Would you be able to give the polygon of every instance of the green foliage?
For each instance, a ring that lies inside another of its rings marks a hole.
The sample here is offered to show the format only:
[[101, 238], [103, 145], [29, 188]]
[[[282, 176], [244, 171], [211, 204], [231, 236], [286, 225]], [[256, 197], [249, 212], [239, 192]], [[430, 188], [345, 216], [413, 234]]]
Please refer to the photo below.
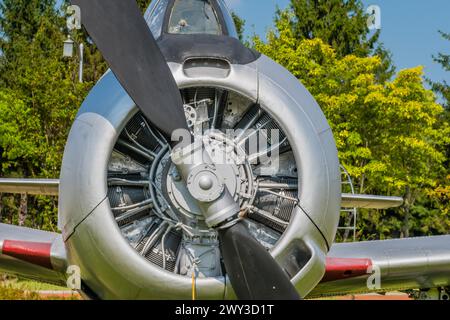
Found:
[[[95, 44], [91, 41], [86, 30], [85, 30], [83, 26], [82, 30], [76, 31], [72, 31], [70, 35], [77, 45], [84, 44], [84, 61], [83, 80], [87, 85], [88, 87], [92, 87], [105, 72], [108, 68], [108, 66], [102, 55]], [[59, 14], [64, 17], [65, 8], [69, 5], [69, 1], [65, 0]], [[79, 62], [79, 58], [78, 53], [77, 56], [71, 60], [73, 61], [67, 60], [65, 62], [66, 64], [70, 62], [76, 66]], [[78, 74], [76, 69], [73, 69], [73, 81], [76, 81]], [[65, 29], [65, 26], [62, 26], [64, 32], [64, 36], [68, 35], [68, 30]], [[62, 49], [58, 50], [61, 51]]]
[[145, 12], [148, 7], [150, 4], [152, 0], [136, 0], [138, 5], [142, 12]]
[[[446, 105], [449, 110], [450, 108], [450, 84], [449, 84], [445, 81], [441, 82], [443, 83], [432, 83], [433, 87], [434, 88], [432, 89], [441, 94], [446, 101], [447, 103]], [[439, 53], [437, 57], [434, 57], [434, 60], [440, 64], [441, 64], [445, 71], [450, 72], [450, 54]], [[444, 39], [450, 41], [450, 33], [445, 33], [441, 31], [440, 32], [440, 33]]]
[[[72, 32], [71, 36], [77, 44], [84, 43], [84, 63], [83, 84], [78, 83], [78, 54], [72, 59], [62, 58], [62, 45], [68, 34], [65, 21], [65, 9], [70, 2], [64, 0], [60, 9], [56, 8], [56, 0], [6, 0], [0, 3], [0, 46], [1, 50], [0, 61], [0, 176], [38, 178], [57, 178], [59, 174], [63, 153], [69, 130], [79, 107], [90, 89], [107, 70], [107, 65], [99, 51], [89, 38], [86, 30]], [[29, 197], [29, 203], [27, 226], [56, 231], [57, 209], [56, 199], [47, 197]], [[0, 220], [17, 224], [18, 196], [0, 195], [3, 210], [0, 214]], [[144, 12], [151, 0], [142, 0], [137, 3]]]
[[79, 106], [86, 92], [86, 85], [74, 84], [70, 71], [62, 61], [41, 56], [30, 50], [31, 59], [28, 64], [23, 63], [20, 68], [16, 68], [16, 75], [14, 82], [15, 91], [7, 90], [0, 92], [0, 137], [1, 146], [4, 150], [2, 160], [2, 169], [4, 173], [17, 172], [27, 176], [58, 177], [62, 154], [65, 143], [64, 139], [68, 134], [69, 129]]
[[37, 293], [33, 293], [25, 292], [22, 290], [16, 289], [9, 286], [0, 286], [0, 300], [41, 300], [38, 294]]
[[246, 21], [241, 18], [234, 12], [231, 12], [232, 16], [240, 42], [244, 40], [244, 30]]
[[[369, 38], [369, 30], [367, 24], [367, 15], [365, 14], [363, 5], [360, 0], [330, 0], [326, 1], [318, 0], [291, 0], [291, 11], [293, 14], [290, 18], [290, 26], [294, 34], [295, 38], [301, 40], [319, 38], [334, 48], [337, 53], [342, 56], [349, 54], [355, 54], [361, 56], [368, 55], [373, 48], [379, 36], [379, 31]], [[285, 19], [285, 12], [279, 10], [277, 19]]]
[[25, 291], [34, 291], [32, 292], [41, 291], [69, 291], [68, 287], [63, 287], [56, 285], [43, 282], [39, 282], [23, 278], [19, 278], [13, 275], [4, 275], [0, 274], [0, 287], [11, 287], [9, 288]]
[[14, 69], [20, 67], [21, 62], [20, 57], [24, 55], [24, 51], [28, 45], [33, 43], [36, 39], [36, 34], [41, 33], [41, 38], [37, 45], [41, 46], [42, 50], [51, 50], [52, 48], [48, 46], [51, 42], [42, 39], [43, 29], [48, 28], [48, 36], [52, 37], [57, 29], [61, 22], [54, 9], [55, 0], [46, 0], [42, 1], [38, 0], [5, 0], [0, 3], [0, 47], [1, 51], [0, 66], [0, 76], [2, 87], [10, 87], [15, 79]]
[[[362, 211], [359, 225], [360, 239], [380, 239], [401, 236], [446, 233], [450, 231], [450, 182], [448, 145], [450, 145], [449, 112], [435, 102], [435, 95], [423, 86], [423, 71], [421, 67], [400, 71], [392, 81], [393, 70], [389, 52], [377, 44], [378, 34], [371, 36], [367, 29], [365, 17], [360, 0], [292, 0], [291, 8], [277, 12], [274, 31], [269, 32], [267, 44], [255, 36], [254, 47], [283, 65], [305, 84], [321, 105], [334, 131], [341, 161], [355, 180], [358, 192], [404, 196], [406, 203], [400, 210], [382, 211]], [[62, 11], [55, 10], [55, 0], [4, 0], [0, 5], [0, 175], [15, 177], [57, 177], [68, 132], [78, 108], [88, 91], [108, 67], [84, 29], [72, 34], [74, 40], [85, 45], [85, 84], [77, 83], [77, 60], [61, 58], [63, 40], [68, 36]], [[27, 225], [56, 231], [56, 198], [31, 197]], [[17, 223], [18, 196], [0, 196], [0, 203], [4, 208], [0, 220]], [[434, 84], [434, 89], [448, 99], [448, 84]], [[449, 55], [441, 54], [435, 59], [448, 71]], [[234, 19], [241, 39], [245, 22], [234, 14]], [[143, 11], [148, 6], [149, 1], [137, 1]], [[444, 38], [449, 39], [449, 35], [443, 33]]]
[[[56, 286], [38, 282], [30, 281], [19, 279], [13, 279], [15, 280], [0, 281], [0, 300], [80, 300], [80, 296], [77, 294], [70, 295], [66, 295], [62, 293], [58, 296], [57, 294], [50, 296], [40, 295], [37, 291], [66, 291], [69, 289]], [[2, 277], [0, 274], [0, 279]]]
[[[449, 142], [450, 131], [447, 124], [443, 124], [440, 120], [444, 112], [443, 107], [436, 103], [434, 94], [424, 87], [422, 66], [415, 68], [401, 71], [394, 80], [388, 81], [379, 77], [379, 71], [382, 64], [380, 57], [359, 57], [355, 55], [341, 56], [330, 46], [319, 39], [298, 39], [288, 19], [277, 19], [276, 24], [277, 31], [268, 33], [268, 42], [264, 43], [258, 38], [254, 39], [256, 49], [283, 65], [303, 83], [317, 99], [330, 123], [334, 132], [341, 162], [348, 170], [351, 176], [355, 178], [358, 192], [404, 196], [406, 203], [399, 212], [363, 212], [360, 228], [362, 238], [379, 238], [390, 237], [396, 234], [405, 236], [429, 233], [420, 224], [425, 213], [413, 210], [418, 198], [427, 196], [427, 190], [435, 188], [439, 177], [445, 172], [444, 163], [446, 159], [441, 147]], [[442, 230], [450, 231], [449, 221], [445, 215]], [[431, 216], [433, 212], [427, 211], [427, 215]]]
[[365, 57], [374, 54], [381, 58], [382, 63], [378, 66], [377, 77], [382, 80], [386, 80], [392, 77], [395, 72], [391, 53], [378, 43], [380, 31], [372, 32], [367, 27], [368, 16], [365, 12], [364, 7], [361, 0], [331, 0], [327, 1], [317, 0], [291, 0], [290, 7], [284, 10], [278, 10], [275, 19], [276, 30], [269, 32], [271, 38], [277, 37], [280, 30], [284, 32], [288, 30], [292, 34], [291, 41], [293, 41], [298, 45], [300, 41], [305, 40], [320, 39], [333, 48], [336, 54], [341, 57], [351, 54], [361, 57]]
[[[68, 34], [65, 21], [65, 9], [70, 2], [64, 0], [60, 9], [56, 8], [56, 0], [6, 0], [0, 3], [0, 46], [1, 50], [0, 61], [0, 176], [38, 178], [55, 178], [59, 176], [62, 157], [69, 130], [79, 107], [90, 89], [107, 70], [107, 65], [97, 48], [90, 40], [85, 29], [73, 32], [71, 36], [77, 44], [84, 43], [84, 84], [78, 83], [78, 54], [72, 59], [62, 58], [62, 45]], [[56, 199], [47, 197], [29, 197], [29, 203], [27, 226], [56, 231], [57, 209]], [[0, 220], [17, 224], [18, 196], [0, 195], [3, 210], [0, 214]], [[144, 12], [151, 0], [142, 0], [137, 3]]]
[[[430, 191], [429, 196], [432, 200], [427, 203], [437, 209], [439, 214], [448, 215], [450, 214], [450, 143], [447, 143], [444, 147], [444, 152], [446, 152], [447, 158], [445, 165], [447, 169], [447, 174], [440, 180], [438, 185], [435, 189]], [[445, 102], [445, 108], [446, 106], [445, 114], [440, 121], [445, 125], [450, 123], [450, 84], [445, 81], [441, 83], [434, 83], [430, 81], [431, 84], [434, 91], [441, 95]], [[433, 57], [435, 61], [441, 64], [443, 68], [446, 72], [450, 72], [450, 54], [439, 53], [437, 57]], [[450, 41], [450, 33], [439, 32], [445, 40]]]
[[[65, 36], [64, 32], [65, 20], [55, 9], [55, 2], [38, 0], [24, 1], [8, 1], [1, 3], [1, 43], [2, 47], [0, 81], [3, 85], [0, 91], [0, 172], [2, 176], [28, 177], [33, 178], [39, 177], [52, 178], [59, 176], [62, 155], [68, 133], [78, 108], [93, 82], [82, 84], [77, 83], [77, 65], [76, 61], [62, 59], [62, 47]], [[32, 197], [29, 202], [31, 210], [29, 210], [30, 218], [26, 223], [30, 226], [37, 226], [56, 231], [56, 212], [55, 199]], [[16, 206], [8, 206], [12, 202], [10, 196], [6, 202], [4, 218], [14, 223]]]

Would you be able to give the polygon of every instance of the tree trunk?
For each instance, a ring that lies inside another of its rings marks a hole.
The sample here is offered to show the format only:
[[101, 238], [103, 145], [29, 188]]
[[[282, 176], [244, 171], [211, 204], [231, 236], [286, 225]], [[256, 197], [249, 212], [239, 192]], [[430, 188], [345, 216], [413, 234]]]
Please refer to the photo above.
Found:
[[403, 224], [401, 232], [401, 237], [404, 238], [408, 238], [410, 235], [410, 211], [412, 204], [412, 195], [410, 187], [408, 187], [410, 186], [406, 187], [406, 193], [404, 198], [405, 200], [403, 207], [404, 215]]
[[362, 174], [360, 181], [360, 186], [359, 190], [360, 189], [359, 193], [362, 194], [364, 194], [365, 180], [365, 174]]
[[21, 194], [21, 197], [19, 209], [19, 218], [18, 220], [19, 226], [24, 226], [27, 217], [28, 211], [28, 198], [27, 194]]
[[3, 197], [1, 196], [3, 196], [0, 192], [0, 223], [2, 222], [2, 218], [3, 208], [4, 207], [3, 204]]

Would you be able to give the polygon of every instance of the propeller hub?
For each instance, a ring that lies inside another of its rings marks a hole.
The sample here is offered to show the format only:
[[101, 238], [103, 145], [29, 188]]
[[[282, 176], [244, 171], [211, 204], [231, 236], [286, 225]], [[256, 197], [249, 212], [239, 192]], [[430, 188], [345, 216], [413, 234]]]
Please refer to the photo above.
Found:
[[[203, 145], [209, 155], [216, 164], [199, 164], [196, 170], [191, 168], [187, 178], [187, 183], [182, 179], [182, 175], [173, 162], [168, 159], [169, 155], [166, 156], [167, 160], [161, 170], [164, 182], [162, 186], [163, 192], [167, 194], [170, 205], [180, 213], [190, 219], [194, 217], [204, 217], [198, 202], [211, 202], [218, 198], [223, 192], [225, 188], [228, 189], [235, 201], [239, 203], [241, 210], [243, 210], [252, 204], [256, 189], [253, 184], [254, 179], [253, 172], [250, 165], [245, 159], [245, 151], [237, 146], [223, 133], [210, 132], [203, 138]], [[177, 156], [172, 153], [172, 160]], [[175, 158], [176, 161], [182, 161], [179, 159]]]
[[214, 184], [214, 180], [209, 177], [209, 176], [205, 174], [205, 175], [200, 178], [199, 183], [200, 188], [205, 191], [211, 190]]
[[[241, 181], [241, 176], [239, 170], [230, 176], [226, 173], [232, 168], [241, 165], [240, 156], [234, 157], [237, 148], [221, 133], [215, 132], [211, 132], [202, 136], [189, 146], [174, 150], [171, 156], [172, 160], [187, 186], [190, 196], [196, 201], [202, 215], [205, 219], [206, 224], [211, 228], [216, 228], [220, 227], [224, 224], [228, 225], [237, 221], [239, 212], [241, 211], [240, 199], [240, 193], [236, 200], [235, 195], [236, 187], [246, 181]], [[233, 181], [235, 186], [230, 189], [226, 180]]]
[[212, 202], [216, 200], [223, 194], [225, 187], [223, 180], [219, 175], [215, 166], [211, 165], [205, 165], [194, 168], [191, 172], [187, 180], [187, 183], [190, 194], [197, 200], [203, 202]]

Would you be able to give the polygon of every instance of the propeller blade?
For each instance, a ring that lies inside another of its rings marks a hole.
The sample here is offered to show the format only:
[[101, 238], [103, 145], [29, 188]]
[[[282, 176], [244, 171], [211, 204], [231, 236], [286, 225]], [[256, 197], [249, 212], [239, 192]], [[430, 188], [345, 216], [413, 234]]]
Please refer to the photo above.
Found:
[[166, 137], [169, 142], [173, 132], [178, 129], [188, 129], [186, 121], [182, 99], [179, 90], [166, 61], [140, 11], [135, 0], [71, 0], [72, 4], [81, 7], [81, 19], [90, 36], [102, 53], [118, 80], [148, 120], [158, 128]]
[[[92, 39], [96, 44], [118, 80], [148, 120], [162, 132], [170, 142], [173, 131], [180, 129], [188, 130], [183, 103], [179, 90], [165, 59], [160, 50], [137, 5], [135, 0], [70, 0], [72, 4], [80, 7], [82, 22]], [[238, 223], [229, 229], [220, 231], [224, 262], [231, 282], [239, 299], [278, 300], [295, 300], [300, 298], [294, 287], [286, 274], [264, 247], [253, 238], [242, 224]]]
[[237, 296], [241, 300], [299, 300], [300, 297], [287, 275], [266, 249], [250, 235], [248, 231], [242, 223], [238, 223], [228, 229], [219, 231], [222, 253], [225, 267], [234, 290]]

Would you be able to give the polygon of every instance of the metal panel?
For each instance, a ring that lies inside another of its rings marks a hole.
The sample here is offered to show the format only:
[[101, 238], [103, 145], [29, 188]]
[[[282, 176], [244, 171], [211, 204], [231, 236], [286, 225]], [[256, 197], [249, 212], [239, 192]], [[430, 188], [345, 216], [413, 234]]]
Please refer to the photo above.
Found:
[[341, 204], [343, 208], [355, 208], [378, 209], [386, 209], [399, 207], [404, 203], [403, 198], [397, 197], [379, 196], [369, 195], [347, 194], [343, 194], [342, 197], [342, 204]]
[[83, 104], [72, 127], [65, 149], [61, 172], [60, 183], [59, 214], [58, 226], [66, 239], [72, 234], [76, 226], [82, 221], [105, 199], [107, 194], [106, 171], [110, 155], [117, 138], [116, 128], [121, 126], [123, 122], [129, 120], [128, 116], [132, 116], [130, 110], [137, 110], [135, 104], [121, 86], [112, 72], [108, 71], [91, 92]]
[[[17, 275], [26, 278], [57, 284], [64, 285], [66, 280], [64, 276], [66, 265], [66, 252], [62, 242], [62, 238], [60, 234], [9, 225], [0, 224], [0, 272]], [[11, 241], [21, 241], [33, 243], [51, 244], [50, 258], [53, 270], [48, 269], [40, 266], [5, 255], [2, 250], [4, 242], [8, 240]]]
[[[109, 202], [105, 200], [93, 212], [76, 230], [72, 237], [67, 242], [68, 250], [71, 263], [80, 266], [82, 271], [83, 280], [101, 299], [183, 299], [187, 300], [191, 298], [192, 282], [190, 278], [170, 273], [149, 262], [135, 251], [122, 236], [117, 225], [111, 217]], [[223, 299], [225, 287], [225, 278], [208, 278], [206, 279], [198, 279], [196, 284], [198, 299]]]
[[[67, 241], [70, 263], [80, 265], [85, 283], [102, 298], [185, 299], [190, 297], [191, 280], [165, 271], [150, 264], [126, 243], [113, 218], [110, 206], [106, 198], [106, 166], [118, 135], [129, 119], [136, 114], [137, 109], [112, 74], [108, 73], [96, 87], [86, 100], [78, 116], [67, 145], [64, 159], [61, 183], [60, 208], [60, 217]], [[325, 270], [325, 254], [327, 250], [324, 239], [306, 215], [298, 208], [295, 214], [295, 226], [285, 236], [272, 254], [281, 262], [289, 258], [289, 252], [302, 243], [311, 251], [312, 257], [293, 279], [303, 296], [307, 294], [320, 280]], [[195, 86], [217, 87], [235, 91], [255, 102], [258, 102], [258, 65], [256, 62], [248, 65], [230, 65], [230, 71], [226, 78], [217, 77], [214, 71], [190, 78], [184, 73], [182, 65], [173, 63], [169, 65], [180, 88]], [[198, 298], [208, 299], [233, 298], [234, 294], [227, 280], [223, 278], [198, 279]], [[319, 133], [308, 125], [309, 137], [320, 136], [321, 145], [333, 145], [331, 131]], [[289, 128], [288, 119], [295, 109], [281, 115], [278, 120]], [[267, 101], [269, 107], [276, 108], [279, 104], [275, 93], [272, 101]], [[336, 154], [336, 177], [340, 177]], [[333, 200], [340, 201], [339, 192]], [[326, 153], [320, 153], [320, 158], [324, 157]], [[333, 215], [340, 213], [337, 208]], [[340, 180], [335, 184], [340, 187]], [[276, 114], [280, 110], [272, 110]], [[299, 125], [292, 122], [293, 127]]]
[[[40, 195], [57, 196], [59, 193], [59, 179], [0, 179], [0, 193], [7, 193], [20, 194], [24, 193], [32, 195]], [[363, 195], [343, 194], [341, 206], [345, 208], [357, 208], [380, 209], [385, 209], [398, 207], [403, 204], [403, 199], [399, 197], [378, 196], [370, 195]]]
[[303, 211], [308, 214], [321, 231], [329, 245], [334, 241], [339, 219], [341, 188], [341, 180], [337, 149], [331, 129], [325, 117], [318, 104], [307, 90], [296, 78], [280, 65], [263, 55], [257, 62], [259, 75], [259, 100], [262, 106], [270, 106], [270, 113], [278, 122], [285, 125], [284, 130], [290, 141], [295, 142], [292, 146], [296, 161], [299, 167], [299, 177], [301, 194], [299, 195], [300, 205]]
[[424, 237], [394, 240], [376, 241], [353, 243], [334, 244], [328, 257], [347, 259], [351, 258], [371, 260], [375, 271], [379, 268], [380, 280], [380, 288], [369, 288], [367, 282], [370, 274], [355, 278], [322, 283], [311, 293], [310, 297], [339, 295], [357, 293], [369, 293], [413, 289], [445, 287], [450, 285], [450, 236], [438, 236], [434, 237]]
[[0, 193], [9, 193], [22, 194], [37, 195], [41, 195], [58, 196], [59, 180], [53, 179], [0, 179]]

